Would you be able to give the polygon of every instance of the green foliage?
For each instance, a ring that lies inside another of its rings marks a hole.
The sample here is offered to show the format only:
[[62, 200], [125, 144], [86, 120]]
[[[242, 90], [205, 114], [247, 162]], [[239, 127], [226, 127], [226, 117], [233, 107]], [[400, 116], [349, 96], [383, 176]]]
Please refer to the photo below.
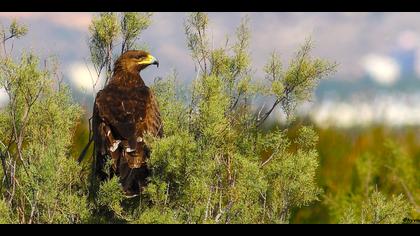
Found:
[[0, 224], [12, 224], [17, 223], [17, 220], [14, 215], [12, 211], [9, 207], [9, 204], [2, 199], [0, 199]]
[[9, 27], [9, 31], [10, 35], [9, 38], [13, 38], [13, 37], [18, 39], [26, 35], [28, 31], [28, 27], [24, 25], [19, 24], [16, 20], [13, 20]]
[[113, 178], [109, 180], [102, 183], [101, 183], [100, 187], [97, 201], [100, 206], [107, 207], [114, 213], [118, 216], [122, 216], [123, 212], [123, 207], [122, 209], [121, 203], [123, 200], [125, 196], [121, 188], [119, 183], [119, 179], [117, 177], [113, 177]]
[[[56, 70], [55, 62], [51, 60], [46, 60], [43, 65], [53, 65], [41, 69], [39, 58], [32, 53], [23, 53], [18, 61], [14, 61], [6, 51], [1, 57], [0, 66], [0, 87], [4, 88], [9, 98], [8, 104], [0, 110], [1, 124], [0, 129], [1, 137], [2, 181], [0, 190], [1, 198], [1, 222], [30, 223], [78, 223], [85, 222], [90, 217], [90, 213], [86, 197], [85, 178], [81, 178], [82, 170], [76, 161], [68, 157], [68, 149], [71, 144], [75, 124], [80, 117], [81, 111], [80, 107], [72, 102], [69, 89], [61, 81]], [[10, 26], [11, 39], [18, 38], [26, 33], [25, 28], [14, 22]], [[7, 211], [9, 216], [4, 216]]]
[[176, 217], [169, 212], [164, 210], [160, 210], [156, 208], [147, 208], [149, 209], [145, 209], [138, 217], [137, 220], [132, 221], [131, 223], [138, 224], [178, 224], [183, 223], [176, 220]]
[[[372, 216], [376, 214], [389, 215], [390, 218], [386, 218], [380, 223], [403, 223], [403, 219], [417, 219], [419, 214], [418, 205], [419, 197], [418, 192], [419, 186], [418, 163], [415, 158], [416, 154], [409, 150], [419, 146], [410, 138], [416, 131], [411, 128], [394, 130], [389, 130], [382, 127], [373, 127], [365, 130], [351, 131], [339, 131], [335, 130], [321, 131], [321, 137], [322, 143], [319, 147], [322, 164], [321, 174], [322, 184], [327, 190], [323, 205], [328, 212], [330, 218], [324, 218], [320, 222], [367, 223], [376, 223]], [[405, 137], [400, 135], [405, 133]], [[311, 210], [316, 212], [316, 208]], [[380, 213], [385, 211], [389, 213]]]
[[13, 39], [18, 39], [26, 35], [28, 31], [28, 27], [25, 25], [18, 23], [16, 19], [13, 19], [7, 30], [5, 28], [3, 25], [0, 25], [0, 44], [3, 48], [3, 54], [7, 54], [4, 47], [7, 41]]
[[111, 45], [118, 35], [119, 31], [118, 22], [116, 13], [106, 12], [108, 13], [100, 13], [99, 16], [95, 17], [92, 21], [92, 23], [89, 28], [90, 32], [96, 34], [92, 36], [99, 42], [104, 44], [105, 45]]
[[107, 77], [111, 76], [112, 53], [113, 48], [116, 40], [120, 31], [116, 14], [114, 13], [101, 13], [100, 15], [95, 17], [92, 21], [89, 27], [90, 36], [89, 41], [89, 45], [91, 56], [91, 60], [99, 77], [100, 74], [104, 67], [107, 71]]
[[121, 32], [123, 40], [123, 44], [121, 48], [122, 52], [132, 49], [135, 43], [142, 31], [148, 28], [151, 23], [151, 19], [152, 13], [141, 13], [131, 12], [127, 12], [122, 14], [121, 19]]
[[[300, 134], [295, 140], [289, 140], [281, 129], [266, 133], [257, 126], [264, 122], [253, 109], [257, 97], [272, 95], [266, 91], [276, 91], [279, 98], [295, 96], [298, 101], [304, 100], [303, 91], [309, 94], [307, 86], [314, 86], [315, 82], [327, 75], [335, 68], [334, 64], [310, 58], [308, 43], [304, 45], [305, 55], [298, 54], [299, 61], [293, 61], [286, 72], [282, 72], [278, 57], [274, 56], [269, 63], [276, 74], [264, 84], [254, 83], [248, 49], [250, 38], [247, 17], [238, 28], [232, 45], [228, 43], [223, 48], [212, 48], [207, 37], [209, 21], [206, 13], [191, 13], [185, 22], [187, 45], [196, 64], [197, 76], [193, 81], [190, 88], [180, 89], [176, 79], [176, 73], [167, 80], [158, 79], [152, 87], [158, 99], [166, 136], [158, 140], [151, 137], [147, 139], [153, 150], [149, 163], [152, 174], [150, 182], [142, 196], [141, 213], [137, 215], [137, 222], [153, 222], [158, 223], [166, 221], [184, 223], [288, 223], [292, 209], [308, 205], [318, 200], [321, 190], [316, 185], [316, 173], [318, 166], [316, 147], [317, 135], [310, 127], [302, 127]], [[279, 84], [287, 88], [287, 96], [282, 89], [278, 89]], [[297, 149], [293, 150], [289, 143], [297, 143]], [[266, 69], [268, 79], [271, 75], [270, 69]], [[292, 73], [299, 74], [292, 79]], [[266, 118], [272, 113], [267, 111]], [[279, 102], [275, 102], [274, 109]]]
[[163, 121], [164, 127], [164, 131], [167, 135], [171, 135], [183, 130], [185, 130], [189, 128], [187, 106], [186, 102], [187, 98], [186, 97], [187, 91], [183, 90], [178, 83], [176, 70], [167, 78], [163, 79], [161, 78], [157, 79], [151, 87], [158, 96], [157, 97], [159, 104], [160, 111], [161, 117]]
[[282, 66], [279, 55], [273, 52], [269, 61], [264, 68], [266, 75], [266, 79], [271, 83], [271, 89], [268, 89], [269, 93], [275, 97], [276, 97], [276, 103], [281, 105], [286, 115], [290, 115], [298, 104], [311, 99], [313, 91], [321, 78], [329, 76], [334, 72], [337, 65], [336, 63], [332, 63], [318, 58], [312, 58], [310, 54], [313, 47], [312, 41], [309, 38], [297, 52], [291, 62], [287, 69], [282, 69]]
[[366, 198], [361, 198], [357, 196], [352, 196], [344, 199], [340, 202], [340, 206], [336, 206], [338, 210], [337, 214], [340, 216], [339, 223], [352, 224], [401, 224], [408, 217], [412, 207], [404, 198], [402, 195], [395, 196], [394, 195], [388, 198], [382, 193], [375, 190]]
[[[380, 192], [389, 201], [394, 196], [404, 195], [404, 200], [412, 206], [408, 216], [403, 223], [412, 223], [419, 218], [419, 187], [420, 179], [418, 174], [419, 164], [418, 156], [420, 152], [418, 137], [419, 127], [412, 126], [393, 128], [383, 125], [377, 125], [369, 127], [345, 129], [315, 127], [316, 132], [319, 137], [319, 141], [316, 146], [319, 153], [320, 163], [318, 174], [318, 185], [324, 190], [323, 201], [317, 202], [309, 206], [292, 211], [292, 223], [339, 223], [341, 218], [345, 218], [344, 209], [349, 208], [348, 203], [353, 201], [356, 207], [361, 202], [367, 200], [374, 190]], [[288, 130], [287, 135], [293, 138], [297, 136], [299, 124], [310, 124], [310, 120], [297, 119]]]
[[303, 149], [311, 150], [311, 149], [315, 148], [318, 142], [319, 138], [315, 130], [311, 127], [303, 126], [298, 131], [298, 136], [296, 141], [297, 145], [301, 147]]
[[[112, 73], [112, 66], [115, 60], [123, 53], [128, 50], [138, 48], [141, 46], [136, 44], [142, 31], [148, 28], [151, 23], [151, 13], [138, 13], [132, 12], [120, 13], [106, 12], [98, 14], [94, 17], [89, 27], [89, 45], [91, 57], [91, 60], [95, 68], [97, 75], [97, 80], [104, 69], [106, 72], [106, 84]], [[116, 50], [117, 44], [121, 44], [121, 50]], [[96, 80], [93, 86], [95, 86], [97, 82]]]
[[209, 22], [208, 15], [204, 13], [196, 12], [198, 13], [191, 13], [187, 18], [185, 24], [185, 33], [187, 37], [187, 48], [191, 51], [191, 55], [193, 59], [199, 61], [200, 68], [202, 73], [207, 73], [208, 67], [207, 69], [208, 58], [210, 54], [208, 46], [208, 41], [206, 31]]
[[[315, 180], [316, 172], [318, 165], [317, 156], [316, 152], [312, 150], [311, 152], [306, 152], [300, 151], [296, 154], [285, 156], [278, 158], [278, 161], [273, 161], [273, 164], [267, 167], [266, 174], [270, 182], [270, 188], [267, 195], [267, 200], [269, 212], [268, 213], [275, 222], [287, 222], [290, 213], [289, 211], [291, 207], [299, 207], [306, 206], [310, 203], [317, 200], [319, 195], [321, 194], [321, 190], [317, 186]], [[280, 219], [275, 219], [274, 215], [281, 215]]]
[[40, 157], [40, 159], [30, 164], [27, 174], [23, 171], [19, 174], [21, 181], [19, 191], [17, 192], [18, 196], [25, 196], [27, 203], [21, 208], [27, 208], [27, 215], [35, 214], [34, 223], [80, 223], [85, 222], [89, 219], [90, 215], [87, 199], [85, 195], [85, 189], [81, 188], [85, 183], [81, 180], [79, 176], [81, 172], [80, 167], [77, 162], [66, 157], [54, 155], [54, 151], [44, 150], [45, 154]]

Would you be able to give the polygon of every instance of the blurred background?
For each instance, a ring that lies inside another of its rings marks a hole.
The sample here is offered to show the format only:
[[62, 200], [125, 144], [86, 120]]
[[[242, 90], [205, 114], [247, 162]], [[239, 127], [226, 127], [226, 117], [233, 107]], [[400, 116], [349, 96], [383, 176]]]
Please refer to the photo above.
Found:
[[[232, 35], [244, 16], [249, 15], [252, 34], [250, 47], [255, 78], [264, 79], [263, 67], [273, 49], [280, 53], [285, 66], [300, 45], [309, 37], [313, 40], [315, 48], [313, 52], [314, 56], [336, 61], [339, 65], [337, 73], [327, 80], [322, 81], [317, 88], [312, 101], [302, 105], [298, 109], [299, 117], [294, 124], [312, 124], [317, 130], [320, 136], [318, 147], [321, 164], [319, 174], [319, 183], [323, 188], [333, 192], [352, 187], [354, 166], [358, 157], [369, 154], [380, 156], [387, 152], [385, 143], [392, 141], [407, 155], [414, 159], [417, 166], [420, 161], [420, 139], [419, 135], [420, 119], [420, 23], [420, 13], [209, 13], [212, 43], [216, 47], [225, 44], [227, 35]], [[64, 78], [72, 88], [74, 99], [85, 107], [87, 116], [90, 112], [92, 99], [95, 93], [92, 89], [91, 76], [88, 68], [93, 68], [89, 63], [88, 28], [94, 13], [9, 13], [0, 13], [0, 22], [6, 25], [14, 18], [30, 27], [28, 35], [14, 46], [16, 51], [22, 48], [30, 48], [38, 54], [45, 57], [53, 55], [58, 58]], [[181, 81], [187, 83], [196, 75], [185, 41], [184, 24], [185, 13], [166, 13], [154, 13], [151, 26], [145, 30], [140, 40], [160, 62], [160, 67], [146, 70], [142, 75], [147, 85], [152, 83], [154, 78], [168, 76], [173, 70], [177, 71]], [[293, 222], [328, 222], [328, 216], [322, 202], [295, 212]], [[75, 138], [75, 154], [86, 142], [87, 130], [82, 123]], [[4, 104], [8, 99], [0, 87], [0, 104]], [[276, 122], [285, 118], [279, 111], [271, 122]], [[293, 126], [289, 131], [292, 137], [294, 133]]]
[[[225, 44], [227, 34], [232, 35], [241, 18], [248, 14], [252, 32], [251, 49], [256, 78], [263, 78], [262, 68], [273, 49], [281, 53], [285, 65], [306, 38], [311, 37], [315, 43], [314, 55], [339, 63], [339, 68], [334, 77], [322, 82], [318, 87], [313, 102], [300, 107], [300, 112], [307, 115], [319, 126], [334, 126], [345, 128], [382, 123], [391, 126], [420, 125], [420, 94], [418, 90], [420, 83], [420, 25], [416, 23], [420, 18], [419, 13], [210, 13], [212, 43], [215, 47]], [[29, 34], [16, 47], [29, 48], [45, 56], [55, 55], [59, 59], [64, 76], [78, 95], [74, 98], [82, 102], [84, 97], [92, 96], [91, 81], [87, 63], [89, 59], [89, 50], [87, 44], [89, 23], [94, 13], [9, 13], [0, 13], [0, 20], [5, 24], [15, 18], [30, 26]], [[145, 70], [143, 77], [151, 82], [154, 77], [164, 77], [174, 69], [178, 72], [180, 79], [187, 82], [194, 78], [195, 72], [185, 42], [183, 21], [186, 13], [165, 13], [154, 13], [152, 25], [144, 32], [141, 42], [162, 62], [159, 70]], [[0, 102], [4, 102], [5, 96], [0, 91]]]

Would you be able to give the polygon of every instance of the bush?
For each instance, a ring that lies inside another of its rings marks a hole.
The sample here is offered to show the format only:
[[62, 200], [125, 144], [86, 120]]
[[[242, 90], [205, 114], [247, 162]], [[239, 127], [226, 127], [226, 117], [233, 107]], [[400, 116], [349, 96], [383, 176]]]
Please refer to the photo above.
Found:
[[[286, 69], [282, 69], [278, 55], [274, 53], [265, 67], [266, 79], [263, 83], [254, 81], [248, 50], [250, 36], [246, 17], [237, 30], [235, 43], [224, 48], [210, 48], [207, 37], [209, 19], [202, 13], [191, 13], [185, 24], [188, 46], [198, 69], [197, 78], [193, 80], [191, 87], [182, 88], [177, 82], [176, 72], [168, 78], [155, 81], [153, 88], [159, 101], [166, 136], [160, 140], [148, 139], [153, 151], [149, 163], [152, 173], [149, 185], [141, 198], [147, 199], [141, 207], [152, 218], [163, 214], [175, 222], [194, 223], [288, 223], [292, 208], [305, 206], [317, 200], [321, 191], [316, 185], [316, 171], [318, 166], [317, 153], [315, 149], [316, 135], [310, 127], [303, 127], [298, 138], [290, 141], [281, 129], [266, 133], [261, 126], [279, 104], [287, 114], [292, 115], [295, 106], [310, 97], [312, 89], [320, 79], [326, 76], [334, 70], [335, 64], [310, 57], [311, 41], [306, 42]], [[256, 102], [260, 97], [275, 98], [272, 107], [264, 112], [262, 108], [255, 109]], [[291, 142], [297, 143], [297, 149], [291, 150]], [[267, 159], [261, 157], [268, 154]]]
[[[81, 108], [72, 102], [69, 89], [62, 83], [56, 69], [56, 63], [49, 59], [44, 62], [45, 68], [41, 70], [40, 59], [32, 53], [22, 53], [19, 61], [14, 61], [5, 49], [0, 60], [0, 87], [4, 88], [9, 98], [8, 104], [0, 110], [1, 124], [0, 153], [2, 164], [2, 181], [0, 190], [1, 200], [0, 221], [5, 222], [32, 223], [78, 223], [85, 222], [89, 217], [89, 209], [86, 194], [86, 182], [83, 176], [81, 168], [75, 160], [69, 158], [68, 151], [70, 147], [75, 126], [81, 115]], [[4, 33], [3, 43], [23, 36], [26, 32], [25, 28], [14, 21], [10, 27], [9, 34]]]

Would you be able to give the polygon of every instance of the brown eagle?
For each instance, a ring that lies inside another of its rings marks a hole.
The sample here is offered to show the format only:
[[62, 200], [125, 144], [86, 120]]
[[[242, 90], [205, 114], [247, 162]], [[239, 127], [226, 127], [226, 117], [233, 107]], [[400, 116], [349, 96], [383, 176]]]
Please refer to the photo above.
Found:
[[158, 105], [155, 97], [151, 89], [146, 86], [140, 75], [140, 71], [151, 65], [159, 65], [158, 60], [148, 53], [144, 51], [136, 50], [130, 50], [121, 55], [114, 65], [113, 74], [108, 83], [104, 88], [98, 92], [94, 103], [92, 123], [94, 147], [95, 153], [95, 174], [101, 180], [108, 178], [103, 169], [108, 158], [112, 158], [110, 174], [119, 176], [122, 187], [127, 196], [132, 197], [138, 195], [142, 188], [146, 183], [146, 179], [149, 173], [145, 162], [150, 155], [150, 149], [145, 143], [143, 138], [146, 133], [154, 136], [161, 137], [163, 133]]

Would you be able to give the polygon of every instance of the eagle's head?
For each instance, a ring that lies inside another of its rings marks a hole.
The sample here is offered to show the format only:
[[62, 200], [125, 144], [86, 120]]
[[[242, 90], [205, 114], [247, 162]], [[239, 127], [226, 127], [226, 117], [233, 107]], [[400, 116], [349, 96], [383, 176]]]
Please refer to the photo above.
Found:
[[159, 66], [159, 61], [154, 57], [152, 55], [145, 51], [139, 50], [129, 50], [120, 56], [120, 58], [116, 61], [115, 66], [115, 68], [121, 69], [128, 72], [133, 72], [138, 73], [142, 70], [150, 65], [155, 65]]

